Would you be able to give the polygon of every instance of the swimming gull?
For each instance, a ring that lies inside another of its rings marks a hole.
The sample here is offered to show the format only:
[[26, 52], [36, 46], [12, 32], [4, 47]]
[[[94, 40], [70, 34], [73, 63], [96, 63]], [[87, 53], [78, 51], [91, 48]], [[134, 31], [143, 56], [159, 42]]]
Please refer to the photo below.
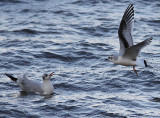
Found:
[[109, 55], [108, 60], [116, 64], [127, 66], [133, 66], [133, 68], [134, 72], [138, 75], [136, 70], [135, 67], [136, 66], [147, 67], [147, 62], [145, 60], [141, 59], [137, 59], [137, 57], [142, 48], [143, 48], [150, 44], [152, 40], [152, 38], [149, 38], [135, 45], [133, 43], [132, 34], [134, 19], [134, 9], [133, 4], [130, 4], [125, 11], [120, 24], [118, 32], [119, 37], [119, 41], [120, 45], [119, 54], [110, 56]]
[[43, 77], [43, 83], [41, 83], [35, 80], [29, 80], [26, 76], [26, 75], [25, 73], [22, 77], [18, 77], [16, 78], [9, 74], [4, 74], [7, 76], [12, 80], [18, 84], [21, 88], [22, 90], [28, 92], [32, 92], [43, 95], [49, 95], [53, 93], [54, 88], [50, 80], [51, 78], [52, 75], [53, 77], [53, 73], [49, 74], [44, 74]]

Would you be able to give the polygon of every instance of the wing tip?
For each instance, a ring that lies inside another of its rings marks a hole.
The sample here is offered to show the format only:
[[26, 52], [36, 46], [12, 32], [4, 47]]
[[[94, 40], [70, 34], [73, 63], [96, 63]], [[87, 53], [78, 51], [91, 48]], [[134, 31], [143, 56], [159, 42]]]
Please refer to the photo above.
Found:
[[150, 44], [151, 43], [153, 38], [151, 37], [147, 39], [146, 40], [147, 44]]
[[146, 60], [144, 60], [144, 63], [145, 67], [148, 67]]
[[11, 79], [13, 81], [17, 82], [17, 78], [16, 78], [9, 74], [5, 73], [5, 75]]
[[129, 12], [130, 10], [133, 11], [134, 11], [134, 7], [133, 4], [129, 4], [125, 12]]
[[130, 6], [133, 6], [133, 3], [131, 3]]
[[122, 18], [122, 20], [126, 21], [130, 21], [130, 19], [134, 19], [134, 9], [133, 4], [129, 4], [131, 5], [128, 5], [127, 9], [126, 9]]
[[134, 8], [134, 5], [132, 3], [128, 5], [128, 8], [132, 8], [130, 7]]

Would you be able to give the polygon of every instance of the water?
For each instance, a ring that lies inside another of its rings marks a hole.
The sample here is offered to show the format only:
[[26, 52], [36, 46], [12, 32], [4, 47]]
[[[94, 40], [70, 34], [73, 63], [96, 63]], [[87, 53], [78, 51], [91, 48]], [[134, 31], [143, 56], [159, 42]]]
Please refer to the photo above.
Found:
[[[131, 117], [160, 118], [160, 73], [159, 69], [160, 65], [160, 48], [159, 50], [160, 42], [160, 13], [160, 1], [158, 0], [151, 1], [147, 0], [136, 0], [133, 2], [135, 9], [135, 19], [133, 36], [135, 44], [149, 37], [153, 37], [153, 42], [141, 52], [140, 57], [147, 60], [149, 67], [147, 68], [137, 68], [139, 76], [138, 76], [133, 72], [132, 67], [126, 67], [114, 64], [104, 60], [109, 55], [118, 52], [119, 48], [118, 37], [117, 32], [121, 18], [125, 10], [130, 3], [128, 0], [113, 1], [105, 0], [27, 0], [0, 0], [0, 57], [1, 62], [0, 67], [0, 117], [4, 118], [17, 117], [15, 118], [30, 117], [50, 117], [61, 118], [72, 117], [77, 118], [92, 117], [94, 118], [99, 117], [116, 118]], [[30, 79], [36, 79], [40, 81], [43, 73], [55, 72], [52, 82], [55, 88], [54, 96], [42, 96], [31, 93], [27, 94], [20, 91], [20, 89], [15, 83], [10, 81], [3, 73], [10, 73], [16, 75], [22, 75], [27, 72]]]

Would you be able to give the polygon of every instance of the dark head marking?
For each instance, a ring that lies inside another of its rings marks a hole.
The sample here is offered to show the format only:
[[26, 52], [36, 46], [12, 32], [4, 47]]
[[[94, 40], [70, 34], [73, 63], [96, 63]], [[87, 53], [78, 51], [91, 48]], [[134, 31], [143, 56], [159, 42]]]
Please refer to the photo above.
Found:
[[45, 80], [45, 78], [49, 75], [45, 74], [43, 76], [43, 80]]

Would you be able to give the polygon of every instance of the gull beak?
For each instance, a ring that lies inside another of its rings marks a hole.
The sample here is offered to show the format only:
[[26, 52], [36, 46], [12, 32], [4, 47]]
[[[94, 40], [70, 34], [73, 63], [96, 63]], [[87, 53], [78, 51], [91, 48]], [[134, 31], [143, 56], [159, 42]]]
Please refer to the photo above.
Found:
[[54, 72], [53, 72], [48, 76], [53, 76], [54, 74]]

